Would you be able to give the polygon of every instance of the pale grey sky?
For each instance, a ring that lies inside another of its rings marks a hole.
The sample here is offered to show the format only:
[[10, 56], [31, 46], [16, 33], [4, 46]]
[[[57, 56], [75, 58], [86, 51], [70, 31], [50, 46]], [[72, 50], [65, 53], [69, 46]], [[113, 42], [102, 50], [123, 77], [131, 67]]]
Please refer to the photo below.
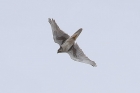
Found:
[[[140, 0], [72, 0], [0, 0], [0, 93], [140, 93]], [[83, 28], [83, 31], [80, 35], [76, 42], [78, 42], [79, 45], [88, 57], [96, 62], [98, 66], [95, 68], [87, 64], [80, 63], [75, 61], [71, 60], [68, 54], [57, 54], [58, 44], [54, 43], [52, 36], [52, 33], [50, 25], [48, 22], [48, 18], [54, 18], [62, 30], [71, 35], [80, 28]]]

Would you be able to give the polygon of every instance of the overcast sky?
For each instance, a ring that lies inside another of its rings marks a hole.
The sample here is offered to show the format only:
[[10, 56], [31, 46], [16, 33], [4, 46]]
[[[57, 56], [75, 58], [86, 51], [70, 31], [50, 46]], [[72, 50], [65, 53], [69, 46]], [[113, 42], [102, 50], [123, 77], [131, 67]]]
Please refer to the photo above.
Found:
[[[140, 93], [140, 0], [0, 0], [0, 93]], [[80, 47], [89, 58], [97, 63], [97, 67], [96, 68], [86, 64], [74, 61], [70, 58], [68, 54], [57, 54], [58, 44], [54, 43], [52, 36], [52, 31], [49, 23], [48, 22], [48, 18], [54, 18], [61, 29], [70, 35], [71, 35], [80, 28], [84, 28], [82, 32], [78, 38], [77, 41]]]

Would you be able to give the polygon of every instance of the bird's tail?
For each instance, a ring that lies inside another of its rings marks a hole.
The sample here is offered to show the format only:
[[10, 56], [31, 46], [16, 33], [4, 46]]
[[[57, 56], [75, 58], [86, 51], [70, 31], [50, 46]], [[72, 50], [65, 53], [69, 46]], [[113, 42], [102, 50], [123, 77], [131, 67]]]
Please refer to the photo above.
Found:
[[71, 37], [72, 39], [76, 40], [78, 36], [79, 36], [82, 31], [82, 28], [79, 29], [79, 30], [74, 33]]

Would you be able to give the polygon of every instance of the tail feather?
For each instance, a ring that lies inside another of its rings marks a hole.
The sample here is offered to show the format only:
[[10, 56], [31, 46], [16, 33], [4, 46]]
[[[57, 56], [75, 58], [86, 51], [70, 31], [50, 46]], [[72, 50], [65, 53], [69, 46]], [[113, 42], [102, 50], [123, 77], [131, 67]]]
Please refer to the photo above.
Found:
[[78, 36], [79, 36], [82, 31], [82, 28], [79, 29], [79, 30], [74, 33], [71, 37], [72, 38], [75, 40], [76, 40]]

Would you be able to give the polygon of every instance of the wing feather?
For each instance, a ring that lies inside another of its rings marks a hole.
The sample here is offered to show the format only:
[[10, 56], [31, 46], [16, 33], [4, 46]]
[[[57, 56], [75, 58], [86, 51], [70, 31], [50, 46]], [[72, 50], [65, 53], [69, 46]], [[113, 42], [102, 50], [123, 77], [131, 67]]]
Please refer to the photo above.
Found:
[[77, 43], [75, 43], [68, 52], [68, 53], [73, 60], [85, 63], [89, 64], [95, 67], [97, 66], [95, 62], [91, 60], [86, 56], [82, 50], [82, 48], [81, 50]]
[[70, 36], [66, 33], [61, 30], [57, 24], [54, 19], [50, 19], [50, 17], [48, 20], [51, 26], [53, 35], [54, 42], [59, 44], [60, 45], [64, 43]]

